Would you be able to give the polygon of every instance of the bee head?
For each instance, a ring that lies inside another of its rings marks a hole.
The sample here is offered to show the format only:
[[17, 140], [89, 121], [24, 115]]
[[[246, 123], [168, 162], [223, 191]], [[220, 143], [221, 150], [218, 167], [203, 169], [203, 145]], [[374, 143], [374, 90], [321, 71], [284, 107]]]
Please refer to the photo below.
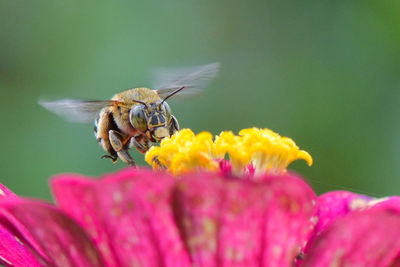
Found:
[[172, 118], [170, 106], [165, 101], [185, 88], [184, 86], [183, 86], [172, 92], [163, 99], [159, 101], [147, 104], [143, 101], [135, 100], [133, 101], [139, 103], [133, 107], [130, 111], [129, 117], [131, 125], [136, 129], [144, 133], [147, 133], [151, 139], [159, 141], [164, 138], [170, 136], [168, 126]]
[[169, 106], [166, 102], [162, 101], [157, 101], [159, 102], [147, 104], [143, 103], [139, 103], [138, 105], [134, 105], [130, 112], [129, 117], [131, 125], [136, 129], [144, 133], [148, 131], [153, 139], [159, 141], [165, 137], [169, 137], [168, 125], [171, 119], [171, 110]]

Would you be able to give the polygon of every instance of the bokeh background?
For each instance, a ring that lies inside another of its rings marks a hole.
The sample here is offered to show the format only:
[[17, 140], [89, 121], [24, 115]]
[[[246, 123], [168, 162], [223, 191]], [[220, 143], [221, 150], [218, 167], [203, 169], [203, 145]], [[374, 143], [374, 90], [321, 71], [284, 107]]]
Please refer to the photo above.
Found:
[[[302, 174], [318, 193], [336, 189], [346, 189], [375, 196], [381, 196], [400, 193], [400, 1], [244, 1], [240, 0], [102, 1], [37, 1], [2, 0], [0, 6], [0, 181], [19, 194], [27, 196], [50, 198], [47, 179], [56, 173], [73, 172], [96, 176], [123, 168], [123, 164], [100, 159], [103, 152], [94, 139], [92, 125], [69, 124], [36, 104], [40, 97], [59, 98], [107, 99], [123, 89], [151, 85], [151, 70], [158, 67], [173, 67], [197, 65], [218, 61], [222, 64], [220, 75], [201, 97], [184, 101], [171, 101], [170, 104], [181, 125], [197, 132], [207, 130], [217, 135], [221, 130], [237, 131], [246, 127], [267, 127], [294, 139], [299, 146], [311, 153], [315, 161], [311, 169], [302, 161], [292, 164], [291, 168]], [[134, 152], [134, 156], [140, 164], [145, 165], [142, 154]]]

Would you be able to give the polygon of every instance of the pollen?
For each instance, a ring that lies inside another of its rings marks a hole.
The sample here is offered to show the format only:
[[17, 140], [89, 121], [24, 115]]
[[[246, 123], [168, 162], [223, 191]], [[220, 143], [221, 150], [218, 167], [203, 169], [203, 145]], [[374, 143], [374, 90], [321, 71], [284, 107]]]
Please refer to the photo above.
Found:
[[205, 170], [214, 171], [219, 168], [218, 162], [214, 160], [213, 153], [214, 148], [213, 137], [209, 132], [202, 132], [196, 135], [189, 129], [183, 129], [169, 138], [164, 138], [161, 142], [159, 147], [152, 146], [145, 156], [145, 159], [148, 164], [152, 165], [154, 169], [159, 169], [160, 165], [166, 167], [171, 172], [176, 175], [192, 171], [193, 170]]
[[273, 174], [280, 174], [285, 172], [288, 165], [292, 162], [298, 159], [304, 159], [310, 167], [313, 161], [311, 155], [307, 152], [300, 149], [293, 140], [287, 137], [282, 137], [278, 134], [268, 129], [250, 128], [241, 130], [237, 136], [232, 131], [224, 131], [214, 137], [208, 132], [202, 132], [196, 135], [189, 129], [184, 129], [178, 132], [169, 138], [164, 138], [159, 147], [153, 146], [146, 154], [145, 158], [148, 164], [152, 165], [154, 169], [166, 168], [175, 175], [200, 170], [215, 171], [219, 170], [219, 162], [225, 159], [229, 159], [232, 169], [232, 173], [236, 175], [241, 175], [249, 165], [253, 166], [256, 175], [262, 174], [267, 172]]

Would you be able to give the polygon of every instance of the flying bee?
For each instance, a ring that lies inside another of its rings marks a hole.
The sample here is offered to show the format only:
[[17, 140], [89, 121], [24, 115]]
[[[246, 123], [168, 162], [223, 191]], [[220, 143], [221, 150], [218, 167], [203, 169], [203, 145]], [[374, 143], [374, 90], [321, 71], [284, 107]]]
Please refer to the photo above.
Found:
[[107, 153], [103, 158], [110, 158], [114, 163], [120, 158], [123, 162], [134, 166], [135, 162], [127, 150], [133, 146], [142, 153], [147, 152], [152, 143], [160, 142], [164, 138], [172, 135], [179, 130], [178, 120], [174, 117], [166, 100], [173, 96], [182, 96], [200, 92], [207, 84], [213, 78], [217, 75], [220, 63], [213, 63], [204, 66], [187, 69], [157, 71], [155, 79], [157, 83], [152, 89], [141, 87], [126, 90], [113, 96], [110, 100], [88, 100], [66, 99], [55, 101], [43, 101], [39, 102], [42, 106], [69, 121], [83, 123], [94, 122], [94, 133], [97, 141]]

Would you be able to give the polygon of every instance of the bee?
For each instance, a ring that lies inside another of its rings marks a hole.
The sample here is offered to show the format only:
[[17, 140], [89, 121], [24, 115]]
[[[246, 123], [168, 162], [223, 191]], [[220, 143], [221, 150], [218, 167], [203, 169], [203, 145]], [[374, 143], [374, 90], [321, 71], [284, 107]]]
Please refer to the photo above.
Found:
[[207, 85], [209, 81], [217, 75], [219, 68], [219, 62], [198, 67], [174, 70], [163, 70], [156, 72], [156, 85], [151, 89], [144, 87], [129, 89], [115, 95], [109, 100], [89, 100], [65, 99], [54, 101], [38, 101], [43, 107], [71, 122], [89, 123], [94, 121], [94, 133], [97, 141], [106, 152], [102, 157], [111, 159], [115, 163], [119, 159], [132, 166], [136, 165], [134, 160], [127, 150], [134, 146], [140, 153], [146, 153], [153, 143], [159, 142], [163, 139], [172, 135], [179, 130], [179, 124], [166, 100], [173, 96], [183, 96], [198, 93]]

